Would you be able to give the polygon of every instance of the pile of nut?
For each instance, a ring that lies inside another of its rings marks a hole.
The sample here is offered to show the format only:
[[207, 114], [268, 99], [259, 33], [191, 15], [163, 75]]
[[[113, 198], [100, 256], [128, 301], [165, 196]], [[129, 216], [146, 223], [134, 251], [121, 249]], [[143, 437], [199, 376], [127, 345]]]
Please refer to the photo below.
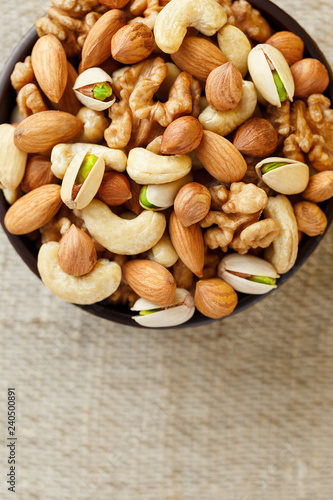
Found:
[[75, 304], [92, 304], [104, 300], [136, 310], [133, 320], [146, 327], [176, 326], [192, 318], [196, 308], [208, 318], [220, 318], [232, 313], [238, 303], [238, 293], [264, 294], [276, 287], [276, 280], [294, 266], [301, 237], [322, 235], [328, 223], [325, 214], [318, 204], [333, 196], [333, 113], [329, 99], [322, 94], [330, 83], [326, 67], [316, 59], [303, 58], [304, 44], [296, 34], [284, 31], [274, 33], [265, 18], [245, 0], [122, 0], [53, 0], [46, 16], [37, 22], [38, 39], [29, 57], [16, 64], [10, 81], [17, 92], [17, 107], [10, 124], [1, 124], [0, 145], [4, 156], [0, 168], [0, 183], [9, 207], [5, 219], [6, 230], [15, 235], [26, 234], [38, 247], [38, 270], [45, 285], [56, 295]]

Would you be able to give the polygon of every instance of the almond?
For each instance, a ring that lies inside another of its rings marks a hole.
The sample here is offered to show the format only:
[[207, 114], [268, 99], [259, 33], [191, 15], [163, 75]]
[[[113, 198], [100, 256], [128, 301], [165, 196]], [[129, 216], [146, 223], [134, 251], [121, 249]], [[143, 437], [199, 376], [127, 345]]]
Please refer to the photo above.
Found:
[[89, 273], [94, 267], [97, 261], [97, 253], [93, 242], [89, 235], [84, 232], [73, 224], [65, 234], [60, 241], [58, 253], [58, 259], [61, 269], [67, 274], [74, 276], [82, 276]]
[[129, 3], [130, 0], [99, 0], [99, 3], [109, 8], [110, 9], [120, 9], [122, 8]]
[[189, 116], [184, 116], [173, 121], [166, 129], [162, 137], [161, 147], [160, 151], [164, 154], [185, 154], [195, 150], [202, 140], [203, 128], [199, 121], [195, 117]]
[[35, 189], [17, 200], [7, 211], [4, 221], [6, 229], [11, 233], [17, 235], [27, 234], [43, 226], [53, 218], [61, 207], [62, 201], [60, 195], [60, 186], [52, 184], [48, 184]]
[[213, 319], [218, 319], [230, 315], [235, 308], [238, 302], [238, 298], [237, 294], [231, 286], [221, 279], [215, 278], [210, 279], [199, 280], [196, 285], [194, 301], [195, 299], [195, 305], [202, 314]]
[[175, 295], [176, 289], [176, 281], [172, 275], [164, 266], [152, 261], [144, 259], [136, 259], [127, 262], [123, 267], [123, 276], [133, 290], [141, 297], [159, 306], [167, 306], [171, 304]]
[[57, 110], [61, 111], [65, 111], [74, 115], [78, 113], [81, 107], [81, 104], [76, 97], [73, 87], [78, 75], [75, 69], [72, 64], [68, 62], [67, 64], [68, 68], [68, 73], [67, 84], [63, 94], [61, 98], [58, 103], [53, 104], [53, 107]]
[[202, 81], [206, 81], [209, 75], [215, 68], [228, 62], [226, 58], [219, 48], [211, 42], [203, 38], [191, 36], [186, 36], [179, 50], [171, 55], [173, 61], [178, 67], [194, 76], [196, 78]]
[[290, 69], [295, 83], [295, 97], [304, 99], [313, 94], [319, 94], [325, 91], [329, 83], [329, 75], [325, 66], [318, 59], [307, 58], [299, 61], [292, 65]]
[[43, 111], [32, 115], [23, 120], [16, 128], [14, 136], [14, 142], [19, 150], [30, 153], [43, 152], [47, 151], [59, 143], [68, 142], [78, 134], [83, 127], [83, 122], [69, 113], [58, 111]]
[[278, 135], [276, 129], [267, 120], [259, 118], [254, 118], [247, 121], [238, 129], [233, 142], [234, 146], [243, 154], [256, 157], [264, 157], [268, 156], [276, 150], [278, 143]]
[[196, 151], [197, 156], [207, 171], [214, 177], [224, 183], [230, 183], [240, 181], [244, 176], [247, 170], [247, 165], [242, 155], [235, 147], [232, 143], [223, 137], [211, 131], [204, 130], [202, 140]]
[[22, 190], [27, 193], [41, 186], [48, 184], [57, 184], [57, 179], [51, 170], [51, 163], [49, 160], [49, 158], [41, 155], [34, 155], [29, 159], [27, 163], [24, 177], [21, 186]]
[[93, 26], [89, 32], [83, 46], [82, 53], [82, 59], [80, 67], [80, 70], [83, 71], [89, 68], [98, 66], [111, 56], [111, 41], [113, 36], [120, 28], [126, 24], [126, 14], [122, 11], [118, 9], [112, 9], [101, 16]]
[[243, 79], [241, 74], [232, 63], [226, 63], [213, 70], [208, 76], [206, 84], [206, 96], [209, 104], [219, 111], [229, 111], [235, 109], [238, 105], [241, 99], [243, 90]]
[[129, 200], [132, 196], [129, 182], [128, 178], [124, 175], [120, 173], [116, 172], [106, 172], [103, 177], [102, 181], [97, 193], [97, 197], [102, 201], [107, 204], [111, 206], [117, 206], [122, 204]]
[[304, 47], [304, 43], [300, 37], [295, 34], [291, 32], [285, 31], [281, 31], [276, 33], [267, 39], [265, 43], [273, 46], [279, 50], [283, 55], [287, 61], [290, 66], [303, 58]]
[[154, 46], [154, 38], [152, 30], [148, 28], [145, 24], [138, 22], [124, 26], [116, 32], [111, 41], [111, 52], [114, 59], [124, 64], [132, 64], [137, 63], [147, 58], [152, 53]]
[[190, 182], [182, 187], [178, 192], [174, 202], [174, 210], [180, 223], [184, 226], [187, 227], [200, 221], [207, 215], [210, 209], [211, 201], [211, 196], [209, 190], [204, 185], [194, 182]]
[[38, 39], [33, 48], [31, 55], [31, 61], [34, 73], [37, 81], [42, 90], [51, 102], [58, 103], [62, 96], [66, 87], [68, 74], [66, 53], [60, 40], [53, 35], [49, 34]]
[[129, 179], [130, 189], [132, 197], [125, 203], [125, 207], [129, 210], [133, 212], [137, 215], [139, 215], [143, 210], [139, 200], [142, 185], [140, 185], [130, 178]]
[[198, 224], [193, 224], [188, 227], [183, 226], [179, 220], [175, 212], [173, 212], [169, 221], [169, 232], [172, 243], [177, 253], [184, 264], [195, 274], [199, 277], [202, 277], [204, 264], [204, 243], [202, 231]]

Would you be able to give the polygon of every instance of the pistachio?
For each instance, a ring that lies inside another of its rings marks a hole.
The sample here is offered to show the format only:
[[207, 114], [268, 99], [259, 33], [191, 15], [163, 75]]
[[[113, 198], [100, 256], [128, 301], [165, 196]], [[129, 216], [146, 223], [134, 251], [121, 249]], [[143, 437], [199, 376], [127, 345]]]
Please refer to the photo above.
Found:
[[71, 209], [81, 209], [87, 206], [97, 193], [103, 178], [105, 167], [105, 163], [102, 157], [90, 154], [84, 151], [75, 155], [67, 169], [61, 187], [61, 197], [64, 203]]
[[112, 78], [103, 70], [97, 67], [93, 67], [86, 70], [78, 76], [73, 87], [75, 93], [78, 100], [85, 106], [96, 111], [102, 111], [110, 107], [114, 103], [116, 98], [112, 89]]
[[235, 289], [236, 291], [251, 294], [265, 294], [276, 288], [276, 280], [279, 276], [273, 265], [261, 258], [250, 255], [229, 254], [221, 260], [218, 269], [218, 276]]
[[134, 321], [135, 321], [142, 326], [153, 328], [160, 327], [170, 327], [179, 325], [189, 320], [193, 315], [195, 311], [194, 300], [191, 294], [186, 290], [181, 288], [177, 288], [172, 302], [169, 306], [162, 308], [155, 304], [145, 299], [141, 298], [137, 300], [131, 309], [133, 311], [139, 311], [139, 316], [133, 316]]
[[255, 169], [258, 176], [260, 178], [272, 189], [282, 194], [289, 195], [301, 193], [306, 189], [309, 181], [309, 167], [304, 163], [294, 160], [276, 157], [271, 157], [263, 160], [256, 165]]
[[176, 196], [181, 187], [193, 180], [192, 175], [188, 174], [180, 179], [169, 183], [154, 185], [156, 184], [147, 185], [143, 186], [140, 191], [139, 200], [141, 206], [146, 209], [151, 210], [163, 210], [173, 205]]
[[289, 66], [285, 58], [280, 51], [271, 45], [267, 44], [259, 44], [250, 51], [248, 58], [248, 66], [251, 77], [255, 85], [263, 98], [274, 106], [281, 107], [281, 102], [284, 102], [287, 98], [292, 102], [295, 90], [295, 86], [292, 74]]

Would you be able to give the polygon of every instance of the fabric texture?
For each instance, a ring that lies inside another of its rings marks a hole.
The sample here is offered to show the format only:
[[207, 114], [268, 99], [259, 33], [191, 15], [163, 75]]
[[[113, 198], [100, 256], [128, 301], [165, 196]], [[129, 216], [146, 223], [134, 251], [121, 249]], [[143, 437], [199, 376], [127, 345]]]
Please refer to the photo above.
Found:
[[[95, 317], [53, 296], [29, 270], [14, 251], [2, 230], [0, 234], [0, 397], [1, 403], [0, 498], [15, 498], [7, 489], [6, 406], [7, 387], [15, 387], [17, 394], [17, 500], [282, 500], [330, 500], [333, 495], [333, 330], [332, 326], [333, 230], [332, 226], [319, 247], [297, 274], [274, 293], [250, 309], [205, 327], [180, 330], [146, 331], [119, 325]], [[277, 4], [293, 16], [318, 43], [332, 66], [333, 62], [332, 0], [276, 0]], [[1, 18], [0, 41], [2, 66], [18, 41], [49, 4], [49, 0], [0, 0]]]

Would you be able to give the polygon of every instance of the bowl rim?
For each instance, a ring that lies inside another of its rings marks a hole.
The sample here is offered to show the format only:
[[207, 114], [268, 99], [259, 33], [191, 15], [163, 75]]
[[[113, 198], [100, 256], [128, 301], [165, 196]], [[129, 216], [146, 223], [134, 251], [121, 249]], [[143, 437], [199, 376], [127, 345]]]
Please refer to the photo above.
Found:
[[[320, 60], [326, 67], [329, 73], [330, 79], [329, 87], [325, 92], [333, 103], [333, 76], [331, 68], [324, 55], [310, 35], [287, 13], [269, 0], [249, 0], [252, 6], [260, 11], [272, 26], [280, 25], [278, 30], [292, 31], [302, 38], [305, 45], [305, 51], [312, 57]], [[16, 63], [24, 60], [26, 56], [30, 55], [32, 47], [38, 37], [34, 25], [20, 40], [5, 63], [0, 75], [0, 103], [4, 102], [8, 93], [14, 93], [10, 81], [10, 76]], [[4, 218], [8, 205], [1, 191], [0, 202], [0, 222], [8, 239], [20, 257], [36, 276], [40, 279], [37, 267], [37, 250], [31, 241], [25, 236], [17, 236], [8, 232], [4, 225]], [[278, 288], [297, 272], [317, 247], [326, 233], [333, 219], [333, 198], [322, 205], [328, 220], [326, 231], [322, 236], [304, 238], [295, 264], [291, 270], [280, 277], [278, 281]], [[152, 330], [135, 323], [127, 306], [123, 313], [118, 306], [106, 305], [103, 301], [92, 305], [74, 305], [96, 316], [121, 324], [137, 328]], [[191, 328], [222, 320], [225, 318], [213, 319], [204, 316], [196, 310], [194, 316], [184, 324], [172, 327], [163, 327], [158, 330]], [[274, 290], [264, 295], [247, 295], [239, 294], [239, 302], [233, 313], [225, 317], [231, 317], [253, 305], [274, 292]], [[0, 123], [4, 123], [4, 115], [9, 116], [8, 112], [12, 110], [9, 106], [10, 98], [7, 102], [8, 110], [0, 111]]]

